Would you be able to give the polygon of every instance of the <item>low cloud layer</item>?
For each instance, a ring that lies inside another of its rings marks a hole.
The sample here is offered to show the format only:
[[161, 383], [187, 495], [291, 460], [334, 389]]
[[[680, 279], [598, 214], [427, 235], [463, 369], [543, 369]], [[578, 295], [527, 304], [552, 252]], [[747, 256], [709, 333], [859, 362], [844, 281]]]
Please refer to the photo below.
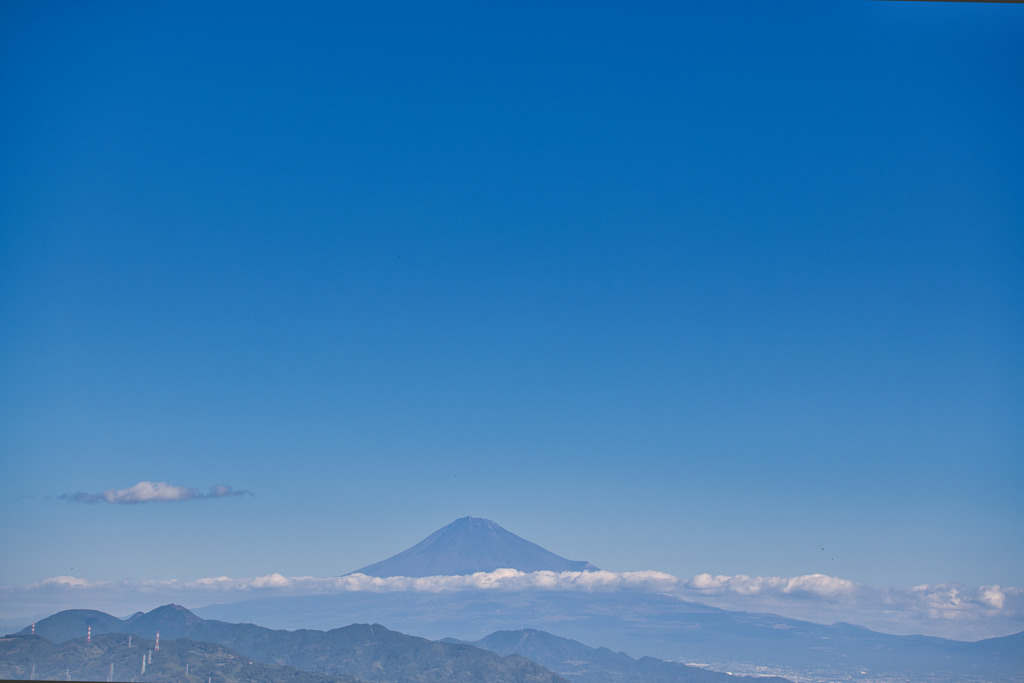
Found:
[[177, 502], [205, 498], [219, 498], [235, 496], [252, 496], [251, 492], [243, 490], [234, 490], [231, 486], [215, 485], [207, 492], [162, 482], [142, 481], [126, 489], [111, 489], [98, 493], [79, 492], [72, 494], [62, 494], [59, 499], [92, 504], [104, 502], [114, 504], [135, 504], [151, 502]]
[[1024, 590], [1018, 587], [994, 585], [970, 587], [952, 583], [927, 584], [906, 588], [872, 587], [829, 575], [815, 574], [793, 577], [759, 577], [700, 574], [690, 579], [681, 581], [675, 593], [686, 599], [702, 602], [726, 609], [770, 612], [821, 623], [850, 622], [884, 632], [907, 634], [923, 633], [955, 638], [988, 637], [998, 632], [1003, 634], [1024, 630]]
[[523, 572], [513, 569], [499, 569], [492, 572], [481, 572], [468, 575], [418, 577], [375, 577], [359, 574], [328, 578], [308, 577], [286, 577], [277, 573], [255, 578], [235, 578], [227, 577], [205, 578], [187, 582], [159, 582], [146, 585], [173, 585], [192, 590], [227, 591], [260, 591], [268, 589], [290, 593], [387, 592], [401, 592], [408, 591], [437, 593], [464, 590], [581, 590], [592, 591], [617, 589], [671, 591], [679, 581], [672, 575], [655, 571], [621, 572], [594, 571], [582, 572]]
[[871, 587], [833, 576], [814, 574], [792, 577], [760, 577], [701, 574], [685, 580], [659, 571], [617, 572], [522, 572], [511, 568], [460, 576], [404, 577], [381, 578], [355, 574], [339, 577], [285, 576], [279, 573], [243, 578], [222, 576], [185, 580], [98, 582], [71, 576], [57, 576], [22, 587], [0, 587], [0, 604], [6, 604], [8, 612], [20, 605], [43, 613], [45, 604], [66, 605], [70, 599], [98, 608], [116, 602], [126, 612], [172, 602], [194, 606], [271, 596], [358, 593], [549, 590], [556, 591], [639, 591], [664, 593], [726, 609], [770, 613], [822, 623], [843, 621], [890, 633], [918, 633], [970, 640], [1024, 630], [1024, 589], [994, 585], [971, 588], [956, 584], [919, 585], [908, 589]]
[[852, 596], [857, 592], [859, 585], [849, 580], [822, 574], [815, 574], [792, 577], [752, 577], [744, 575], [726, 576], [703, 573], [681, 583], [686, 589], [708, 594], [718, 594], [729, 593], [746, 596], [774, 595], [812, 596], [822, 598], [834, 598]]
[[680, 591], [689, 597], [706, 600], [720, 597], [755, 598], [765, 602], [802, 601], [822, 603], [870, 604], [888, 611], [911, 612], [934, 619], [957, 620], [993, 616], [1012, 610], [1024, 617], [1024, 592], [1020, 588], [992, 585], [970, 588], [951, 583], [915, 586], [910, 589], [884, 588], [870, 587], [841, 578], [820, 574], [791, 577], [762, 577], [710, 575], [705, 573], [679, 583]]

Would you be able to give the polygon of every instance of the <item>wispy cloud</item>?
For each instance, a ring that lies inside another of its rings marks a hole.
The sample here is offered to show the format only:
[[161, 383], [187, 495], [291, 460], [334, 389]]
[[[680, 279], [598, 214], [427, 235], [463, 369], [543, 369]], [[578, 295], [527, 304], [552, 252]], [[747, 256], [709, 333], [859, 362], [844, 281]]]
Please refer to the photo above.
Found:
[[232, 486], [215, 485], [207, 492], [163, 482], [142, 481], [130, 487], [123, 489], [111, 489], [98, 493], [79, 492], [72, 494], [63, 494], [58, 498], [69, 501], [94, 504], [103, 502], [114, 504], [135, 504], [151, 502], [177, 502], [205, 498], [219, 498], [235, 496], [253, 496], [251, 492], [244, 490], [234, 490]]

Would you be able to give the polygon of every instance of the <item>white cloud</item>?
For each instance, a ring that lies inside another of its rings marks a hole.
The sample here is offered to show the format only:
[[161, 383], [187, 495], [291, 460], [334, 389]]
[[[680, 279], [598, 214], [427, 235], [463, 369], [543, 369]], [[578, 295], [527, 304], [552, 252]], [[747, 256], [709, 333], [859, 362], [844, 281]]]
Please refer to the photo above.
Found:
[[994, 609], [1001, 610], [1005, 605], [1007, 596], [1001, 589], [999, 585], [983, 586], [979, 589], [979, 601], [984, 604]]
[[821, 574], [815, 574], [792, 577], [752, 577], [744, 575], [726, 576], [703, 573], [684, 583], [685, 588], [711, 594], [732, 593], [747, 596], [770, 594], [797, 595], [805, 594], [811, 596], [826, 598], [848, 596], [856, 591], [857, 584], [848, 580]]
[[626, 572], [621, 573], [601, 571], [575, 572], [523, 572], [513, 569], [499, 569], [494, 571], [462, 575], [418, 577], [377, 577], [360, 574], [354, 574], [338, 577], [287, 577], [277, 573], [252, 578], [210, 577], [187, 581], [149, 581], [138, 584], [148, 589], [194, 590], [208, 592], [234, 592], [275, 591], [293, 593], [386, 592], [444, 592], [466, 590], [578, 590], [591, 591], [625, 589], [634, 590], [672, 590], [679, 582], [673, 575], [654, 571]]
[[724, 609], [769, 612], [820, 623], [851, 622], [884, 632], [907, 634], [923, 633], [955, 638], [988, 637], [997, 633], [991, 625], [998, 623], [1001, 634], [1024, 628], [1024, 592], [1020, 588], [995, 585], [974, 588], [952, 583], [915, 586], [909, 589], [872, 587], [830, 575], [816, 574], [793, 577], [762, 577], [715, 575], [704, 573], [679, 582], [677, 594], [686, 599], [707, 603]]
[[1022, 611], [1020, 603], [1024, 593], [1021, 589], [1013, 587], [1004, 588], [998, 585], [985, 586], [975, 589], [966, 588], [958, 584], [915, 585], [909, 592], [911, 599], [904, 602], [903, 607], [925, 613], [933, 619], [966, 620], [976, 619], [982, 616], [993, 616], [1009, 610]]
[[336, 577], [286, 576], [276, 573], [255, 577], [206, 577], [185, 581], [177, 579], [111, 582], [97, 582], [69, 576], [54, 577], [16, 589], [8, 588], [2, 590], [39, 591], [44, 589], [75, 588], [101, 588], [150, 593], [156, 592], [302, 594], [360, 592], [430, 592], [435, 593], [466, 590], [571, 590], [594, 591], [620, 590], [647, 590], [670, 591], [678, 585], [678, 580], [670, 574], [654, 571], [622, 572], [593, 571], [583, 572], [523, 572], [513, 569], [499, 569], [492, 572], [482, 572], [466, 575], [415, 577], [376, 577], [358, 574]]
[[179, 486], [174, 486], [164, 482], [156, 482], [142, 481], [127, 489], [115, 490], [108, 490], [100, 494], [107, 503], [138, 503], [156, 501], [166, 502], [186, 500], [202, 496], [199, 491]]
[[266, 596], [359, 593], [487, 591], [637, 591], [665, 593], [726, 609], [769, 613], [821, 623], [850, 622], [888, 633], [922, 633], [962, 639], [973, 639], [1016, 632], [1024, 629], [1024, 590], [1012, 586], [991, 585], [974, 588], [952, 583], [916, 586], [908, 589], [872, 587], [825, 574], [779, 577], [699, 574], [686, 580], [658, 571], [616, 572], [522, 572], [511, 568], [465, 575], [420, 577], [374, 577], [358, 574], [337, 577], [287, 576], [275, 573], [254, 577], [215, 576], [188, 580], [157, 580], [104, 582], [69, 576], [57, 576], [21, 587], [0, 587], [0, 603], [9, 613], [23, 604], [25, 613], [44, 611], [49, 604], [63, 610], [72, 595], [77, 604], [87, 599], [96, 608], [115, 603], [126, 611], [173, 602], [195, 606]]
[[176, 502], [202, 498], [223, 498], [221, 497], [252, 495], [250, 491], [235, 491], [231, 486], [215, 485], [206, 494], [196, 489], [173, 485], [165, 482], [141, 481], [131, 487], [123, 489], [109, 489], [100, 493], [90, 493], [80, 492], [73, 494], [63, 494], [59, 498], [75, 502], [94, 503], [104, 502], [114, 504], [134, 504], [150, 502]]
[[51, 586], [73, 588], [94, 588], [99, 584], [88, 580], [71, 576], [58, 576], [45, 579], [34, 585], [41, 587]]

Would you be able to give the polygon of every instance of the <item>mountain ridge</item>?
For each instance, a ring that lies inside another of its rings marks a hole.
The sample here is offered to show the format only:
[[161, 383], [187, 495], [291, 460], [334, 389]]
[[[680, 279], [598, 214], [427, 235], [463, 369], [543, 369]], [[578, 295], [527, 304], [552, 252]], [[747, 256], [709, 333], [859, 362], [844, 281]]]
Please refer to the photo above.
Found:
[[788, 679], [772, 676], [754, 678], [723, 673], [685, 664], [665, 661], [651, 657], [644, 657], [638, 660], [607, 648], [593, 648], [574, 640], [560, 637], [545, 631], [534, 629], [523, 629], [514, 631], [499, 631], [471, 644], [503, 655], [520, 654], [577, 683], [619, 683], [623, 681], [642, 681], [646, 683], [720, 683], [726, 681], [756, 681], [760, 683], [788, 683]]
[[566, 683], [562, 677], [519, 655], [504, 656], [466, 644], [441, 643], [391, 630], [379, 624], [353, 624], [328, 631], [302, 630], [292, 631], [274, 630], [248, 623], [238, 624], [203, 619], [180, 605], [169, 604], [125, 620], [91, 610], [70, 610], [59, 612], [35, 623], [35, 637], [26, 628], [14, 638], [40, 637], [48, 640], [78, 631], [73, 638], [60, 640], [58, 644], [82, 639], [91, 625], [93, 640], [112, 634], [131, 634], [151, 639], [160, 631], [161, 646], [183, 640], [216, 645], [263, 664], [338, 677], [349, 677], [370, 683], [401, 681], [408, 683], [438, 683], [442, 682], [471, 683], [482, 680], [509, 683]]
[[666, 661], [691, 663], [736, 673], [767, 673], [808, 681], [834, 680], [854, 669], [897, 680], [920, 680], [923, 674], [933, 683], [1024, 681], [1024, 633], [969, 643], [928, 636], [897, 636], [841, 623], [830, 626], [768, 614], [728, 611], [666, 594], [640, 591], [521, 590], [471, 589], [440, 592], [349, 592], [331, 595], [275, 597], [211, 606], [197, 610], [202, 616], [236, 621], [261, 620], [279, 627], [298, 628], [305, 626], [327, 627], [341, 616], [348, 621], [378, 620], [400, 631], [433, 638], [453, 636], [464, 642], [475, 642], [498, 630], [536, 628], [595, 647], [604, 646], [639, 660], [648, 655]]
[[[726, 683], [750, 678], [647, 658], [638, 663], [624, 654], [594, 648], [542, 631], [498, 632], [474, 644], [447, 638], [438, 642], [402, 634], [377, 624], [355, 624], [329, 631], [275, 631], [251, 624], [235, 624], [203, 619], [179, 605], [171, 604], [122, 620], [94, 611], [67, 610], [38, 621], [35, 635], [21, 633], [0, 640], [0, 656], [17, 650], [17, 643], [50, 642], [47, 636], [83, 628], [87, 619], [96, 625], [90, 642], [80, 636], [49, 647], [35, 644], [34, 652], [15, 661], [0, 660], [0, 671], [26, 674], [28, 664], [41, 663], [40, 672], [60, 671], [69, 661], [76, 672], [95, 674], [108, 664], [122, 673], [139, 665], [136, 656], [154, 650], [154, 640], [143, 635], [160, 631], [161, 655], [151, 655], [148, 680], [160, 683], [183, 676], [188, 654], [211, 654], [232, 662], [234, 676], [224, 680], [246, 681], [245, 672], [271, 683], [316, 683], [302, 673], [331, 677], [318, 680], [348, 683], [371, 683], [447, 681], [510, 683], [623, 683]], [[207, 671], [211, 656], [191, 658], [193, 671]], [[538, 662], [527, 650], [566, 670], [567, 676]], [[126, 631], [140, 636], [132, 649], [126, 633], [118, 630], [117, 621]], [[773, 678], [765, 683], [793, 683], [787, 679]], [[534, 648], [521, 647], [529, 637]], [[117, 633], [96, 633], [110, 627]], [[510, 639], [520, 642], [510, 648]]]

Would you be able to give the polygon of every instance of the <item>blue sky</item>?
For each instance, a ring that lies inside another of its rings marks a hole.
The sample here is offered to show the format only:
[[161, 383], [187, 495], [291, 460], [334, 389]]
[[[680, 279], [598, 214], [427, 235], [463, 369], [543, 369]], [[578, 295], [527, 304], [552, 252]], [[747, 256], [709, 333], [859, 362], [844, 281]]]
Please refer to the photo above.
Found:
[[[0, 10], [0, 189], [0, 516], [0, 585], [17, 586], [65, 575], [105, 581], [265, 575], [332, 577], [391, 555], [462, 515], [484, 516], [562, 555], [609, 569], [762, 576], [826, 574], [873, 586], [936, 584], [1024, 586], [1024, 420], [1024, 90], [1024, 13], [1015, 5], [844, 0], [836, 3], [551, 3], [336, 6], [317, 3], [5, 3]], [[207, 492], [217, 484], [254, 494], [137, 505], [75, 502], [59, 496], [126, 489], [144, 480]]]

